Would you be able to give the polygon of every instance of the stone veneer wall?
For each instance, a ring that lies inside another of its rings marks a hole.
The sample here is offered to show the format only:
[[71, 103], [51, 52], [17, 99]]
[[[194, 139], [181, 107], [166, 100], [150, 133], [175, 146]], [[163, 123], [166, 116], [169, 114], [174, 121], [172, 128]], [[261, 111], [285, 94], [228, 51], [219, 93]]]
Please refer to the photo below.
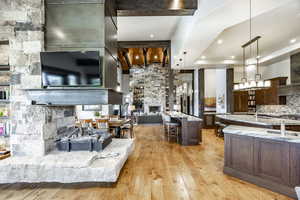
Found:
[[[149, 114], [149, 106], [161, 106], [161, 111], [165, 110], [166, 106], [166, 87], [167, 79], [166, 81], [167, 73], [167, 69], [161, 67], [161, 64], [151, 64], [144, 69], [140, 69], [138, 73], [131, 73], [131, 80], [129, 80], [135, 83], [137, 83], [142, 79], [144, 83], [143, 85], [144, 87], [144, 112], [148, 114]], [[136, 85], [132, 85], [130, 87], [132, 88]]]
[[40, 156], [44, 155], [53, 148], [53, 140], [61, 129], [74, 123], [74, 107], [62, 107], [56, 108], [31, 105], [31, 102], [24, 89], [41, 88], [41, 78], [40, 53], [44, 48], [44, 0], [0, 0], [0, 40], [9, 40], [9, 63], [11, 67], [12, 78], [11, 85], [11, 119], [12, 129], [10, 139], [11, 152], [14, 156], [21, 155]]
[[287, 105], [265, 105], [257, 106], [257, 112], [262, 113], [270, 113], [287, 114], [300, 114], [300, 95], [293, 95], [291, 96], [287, 96]]

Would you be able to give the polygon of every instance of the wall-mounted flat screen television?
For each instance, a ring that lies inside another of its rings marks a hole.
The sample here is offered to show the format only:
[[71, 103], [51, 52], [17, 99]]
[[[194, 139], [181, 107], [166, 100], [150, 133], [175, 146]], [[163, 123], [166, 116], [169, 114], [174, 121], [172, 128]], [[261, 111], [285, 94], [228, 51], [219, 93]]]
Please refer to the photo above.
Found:
[[102, 76], [101, 61], [99, 51], [86, 51], [84, 52], [41, 52], [42, 76], [42, 85], [45, 87], [63, 87], [68, 86], [72, 87], [91, 86], [91, 87], [98, 86], [102, 86]]

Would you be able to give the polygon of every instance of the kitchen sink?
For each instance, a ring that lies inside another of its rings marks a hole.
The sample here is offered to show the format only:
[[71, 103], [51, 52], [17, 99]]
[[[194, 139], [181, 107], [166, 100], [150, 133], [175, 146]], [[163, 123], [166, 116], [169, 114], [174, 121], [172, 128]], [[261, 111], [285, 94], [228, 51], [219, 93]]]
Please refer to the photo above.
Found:
[[272, 119], [272, 117], [266, 116], [259, 116], [256, 118], [263, 119]]
[[[280, 130], [268, 130], [267, 133], [274, 134], [281, 134]], [[286, 132], [286, 135], [289, 136], [300, 136], [298, 133], [296, 133]]]

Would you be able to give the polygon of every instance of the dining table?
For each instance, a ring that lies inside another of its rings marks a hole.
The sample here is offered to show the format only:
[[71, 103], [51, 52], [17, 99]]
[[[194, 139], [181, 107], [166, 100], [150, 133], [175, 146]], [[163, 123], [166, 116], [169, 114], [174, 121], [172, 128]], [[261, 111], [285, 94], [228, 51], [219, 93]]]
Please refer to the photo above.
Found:
[[116, 119], [109, 120], [109, 128], [111, 128], [115, 129], [116, 137], [119, 138], [121, 137], [121, 127], [125, 124], [127, 124], [131, 122], [131, 119], [127, 119], [123, 118], [125, 119], [120, 119], [116, 120]]
[[[119, 119], [109, 119], [108, 124], [110, 129], [114, 129], [116, 134], [116, 137], [119, 138], [121, 137], [121, 127], [125, 124], [131, 123], [131, 119], [121, 118]], [[92, 124], [95, 129], [97, 126], [96, 120], [93, 120]], [[78, 122], [77, 121], [76, 126], [80, 127], [80, 122]]]

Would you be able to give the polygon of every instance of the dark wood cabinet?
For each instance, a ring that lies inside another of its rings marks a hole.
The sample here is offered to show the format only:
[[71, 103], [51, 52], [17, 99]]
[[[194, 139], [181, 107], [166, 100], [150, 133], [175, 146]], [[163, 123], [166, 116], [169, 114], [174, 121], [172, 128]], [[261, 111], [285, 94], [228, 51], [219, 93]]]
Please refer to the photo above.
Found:
[[271, 83], [271, 87], [266, 89], [257, 90], [256, 93], [256, 105], [282, 105], [286, 104], [286, 98], [283, 96], [279, 96], [278, 94], [279, 86], [286, 85], [286, 83], [287, 77], [280, 77], [276, 78], [270, 79]]
[[294, 187], [300, 185], [300, 144], [283, 141], [253, 137], [254, 136], [246, 136], [231, 134], [225, 134], [224, 169], [224, 173], [272, 190], [289, 196], [295, 198], [296, 195]]
[[[286, 85], [287, 77], [279, 77], [271, 79], [270, 78], [271, 83], [271, 87], [269, 88], [257, 90], [255, 92], [255, 101], [256, 105], [285, 105], [286, 103], [286, 97], [284, 96], [279, 96], [279, 86], [281, 86]], [[248, 91], [234, 91], [234, 112], [247, 112], [249, 111], [248, 107], [249, 97]]]
[[246, 141], [245, 136], [231, 135], [233, 136], [227, 137], [226, 136], [225, 145], [225, 151], [226, 155], [224, 156], [228, 159], [225, 159], [225, 167], [233, 168], [243, 172], [253, 174], [254, 166], [253, 148], [253, 144], [254, 142], [252, 137], [246, 137], [248, 138]]
[[290, 178], [291, 186], [299, 186], [300, 184], [300, 144], [292, 144], [290, 148], [290, 160], [291, 164], [290, 169]]
[[235, 91], [234, 94], [234, 112], [248, 112], [248, 92], [246, 91]]
[[214, 128], [215, 126], [215, 114], [208, 114], [204, 113], [203, 118], [203, 128], [209, 128], [207, 129], [211, 128]]
[[254, 146], [254, 173], [255, 175], [265, 179], [271, 180], [278, 183], [289, 185], [289, 144], [285, 142], [280, 142], [272, 140], [259, 139], [255, 139]]

